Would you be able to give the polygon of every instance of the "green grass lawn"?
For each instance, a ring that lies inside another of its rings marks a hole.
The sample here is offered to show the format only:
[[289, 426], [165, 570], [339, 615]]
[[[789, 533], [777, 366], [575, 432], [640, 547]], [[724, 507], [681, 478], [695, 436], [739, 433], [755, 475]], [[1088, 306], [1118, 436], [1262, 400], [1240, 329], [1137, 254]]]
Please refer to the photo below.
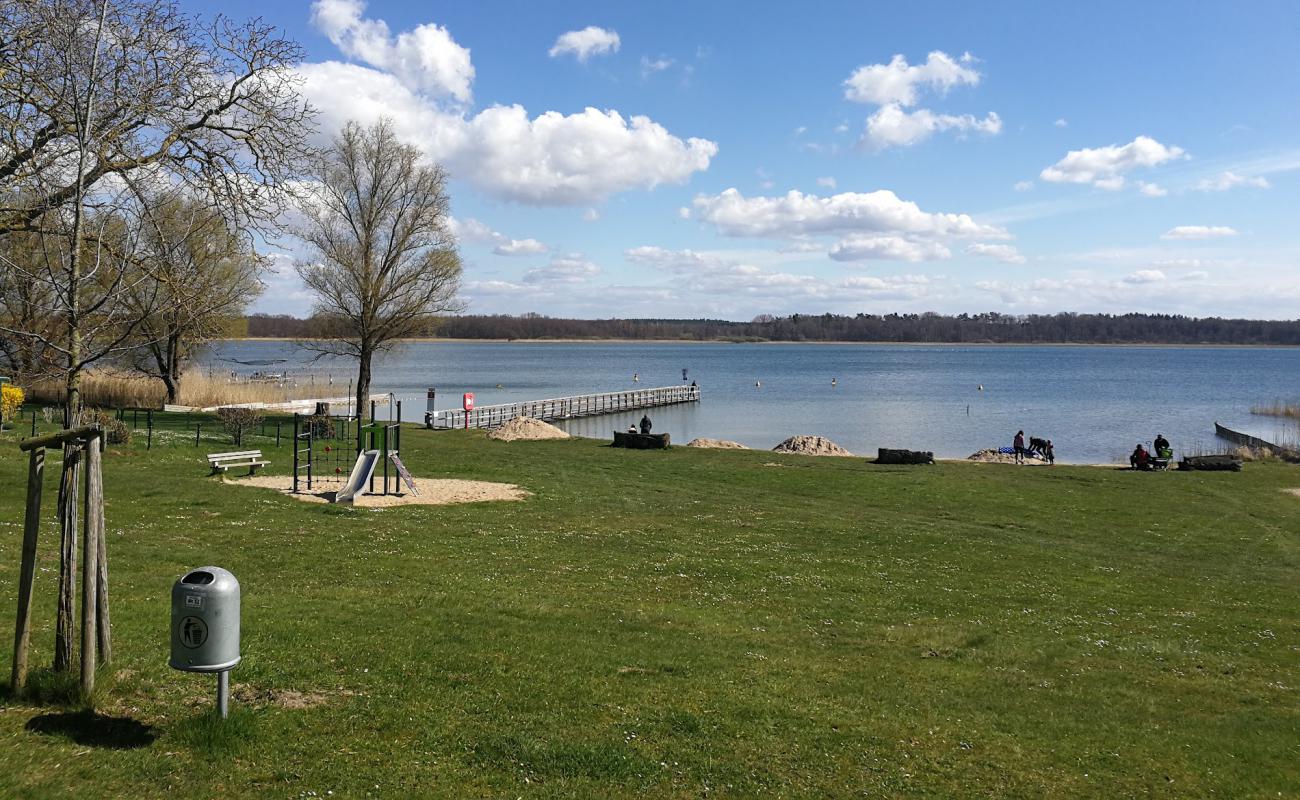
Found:
[[[96, 717], [75, 707], [0, 699], [0, 797], [346, 797], [1157, 796], [1300, 797], [1300, 498], [1280, 490], [1300, 486], [1300, 468], [1250, 463], [1242, 473], [1149, 474], [1096, 468], [942, 464], [931, 467], [878, 467], [861, 460], [702, 450], [624, 451], [591, 440], [497, 443], [476, 432], [430, 433], [407, 429], [403, 457], [415, 475], [513, 482], [535, 493], [524, 502], [368, 510], [311, 505], [208, 477], [203, 455], [228, 445], [111, 448], [104, 461], [116, 659], [102, 672]], [[168, 669], [169, 590], [182, 572], [207, 563], [228, 567], [243, 583], [243, 663], [231, 674], [237, 702], [227, 725], [212, 724], [213, 678]], [[0, 678], [9, 676], [26, 462], [9, 433], [0, 449]], [[58, 544], [50, 479], [34, 615], [33, 664], [47, 669], [51, 658]], [[269, 451], [275, 473], [288, 473], [288, 447]]]

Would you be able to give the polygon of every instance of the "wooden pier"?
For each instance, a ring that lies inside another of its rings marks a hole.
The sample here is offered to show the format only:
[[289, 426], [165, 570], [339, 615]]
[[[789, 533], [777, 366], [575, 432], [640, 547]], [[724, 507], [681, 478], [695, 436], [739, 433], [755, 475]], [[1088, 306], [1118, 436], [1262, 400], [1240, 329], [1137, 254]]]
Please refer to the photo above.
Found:
[[479, 406], [468, 412], [460, 409], [439, 410], [426, 417], [426, 425], [436, 430], [464, 428], [494, 428], [518, 417], [530, 417], [544, 422], [700, 401], [700, 389], [694, 385], [673, 386], [610, 392], [493, 405]]

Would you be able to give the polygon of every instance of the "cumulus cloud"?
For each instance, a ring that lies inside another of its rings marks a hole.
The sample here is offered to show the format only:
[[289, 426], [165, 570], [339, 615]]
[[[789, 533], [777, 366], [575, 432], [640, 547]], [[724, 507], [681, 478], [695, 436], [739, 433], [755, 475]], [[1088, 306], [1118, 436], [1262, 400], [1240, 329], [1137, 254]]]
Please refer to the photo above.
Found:
[[1059, 118], [1054, 121], [1054, 126], [1060, 128], [1064, 128], [1068, 126], [1068, 121], [1063, 118]]
[[492, 249], [494, 254], [505, 256], [522, 256], [542, 254], [548, 251], [548, 246], [537, 240], [529, 238], [521, 240], [510, 239], [499, 244]]
[[552, 59], [567, 54], [573, 54], [579, 62], [584, 63], [592, 56], [618, 52], [621, 42], [617, 32], [594, 26], [589, 26], [581, 30], [570, 31], [560, 35], [548, 52]]
[[963, 133], [972, 131], [993, 136], [1002, 130], [1001, 118], [994, 112], [990, 112], [981, 120], [969, 114], [957, 115], [937, 114], [927, 109], [921, 109], [910, 112], [895, 103], [883, 106], [868, 118], [863, 142], [879, 149], [895, 146], [909, 146], [925, 140], [937, 132], [955, 130]]
[[917, 103], [920, 90], [928, 89], [943, 93], [955, 85], [978, 85], [981, 75], [971, 67], [975, 60], [968, 52], [957, 60], [940, 51], [932, 51], [924, 64], [909, 65], [903, 55], [897, 55], [887, 64], [876, 64], [860, 67], [844, 82], [846, 98], [853, 101], [878, 105], [878, 109], [868, 118], [861, 142], [876, 149], [917, 144], [940, 131], [977, 132], [992, 135], [1001, 132], [1002, 122], [997, 113], [989, 112], [982, 120], [969, 114], [956, 115], [936, 113], [928, 109], [906, 110]]
[[470, 58], [470, 51], [456, 43], [446, 28], [433, 24], [422, 24], [393, 38], [384, 20], [362, 19], [366, 4], [361, 0], [315, 0], [312, 6], [312, 24], [347, 56], [393, 74], [407, 87], [432, 94], [449, 96], [462, 103], [469, 103], [475, 71]]
[[589, 205], [619, 192], [685, 182], [694, 172], [706, 170], [718, 146], [706, 139], [677, 137], [646, 116], [623, 117], [618, 111], [590, 108], [568, 115], [550, 111], [531, 118], [521, 105], [495, 106], [472, 115], [444, 110], [388, 73], [351, 64], [326, 62], [300, 65], [304, 94], [318, 110], [325, 129], [338, 130], [350, 118], [367, 125], [385, 116], [392, 119], [399, 138], [420, 148], [428, 157], [447, 165], [453, 175], [498, 198], [535, 205]]
[[1168, 191], [1160, 185], [1143, 181], [1138, 181], [1139, 190], [1143, 195], [1151, 197], [1163, 197], [1167, 195]]
[[714, 196], [700, 195], [695, 198], [694, 206], [699, 219], [713, 224], [723, 235], [786, 238], [792, 238], [804, 234], [869, 233], [895, 233], [935, 237], [946, 236], [977, 238], [1008, 238], [1003, 228], [979, 223], [966, 214], [924, 212], [914, 202], [902, 200], [890, 190], [861, 193], [846, 192], [827, 197], [806, 194], [793, 190], [782, 196], [746, 198], [734, 187]]
[[656, 246], [640, 246], [624, 250], [624, 257], [630, 262], [650, 266], [660, 270], [679, 274], [700, 272], [728, 266], [735, 262], [718, 255], [689, 249], [671, 250]]
[[1245, 187], [1267, 189], [1271, 187], [1270, 183], [1264, 176], [1245, 176], [1229, 171], [1225, 171], [1212, 178], [1203, 179], [1195, 184], [1194, 188], [1199, 191], [1208, 192], [1218, 192], [1225, 191], [1238, 187]]
[[1166, 280], [1166, 276], [1162, 271], [1153, 269], [1147, 270], [1140, 270], [1130, 274], [1123, 278], [1124, 282], [1130, 284], [1145, 284], [1162, 282]]
[[576, 284], [585, 282], [602, 273], [601, 268], [578, 254], [553, 258], [548, 265], [531, 269], [524, 273], [522, 280], [528, 284]]
[[966, 250], [968, 254], [992, 258], [1010, 264], [1022, 264], [1026, 262], [1026, 258], [1012, 245], [1002, 244], [993, 244], [976, 242], [968, 246]]
[[829, 257], [835, 261], [888, 260], [915, 262], [949, 259], [951, 255], [949, 248], [938, 242], [917, 241], [894, 235], [850, 235], [835, 245], [829, 252]]
[[452, 234], [462, 243], [489, 244], [494, 246], [492, 252], [497, 255], [510, 256], [537, 255], [548, 251], [548, 247], [543, 243], [534, 239], [515, 240], [495, 230], [486, 224], [474, 218], [450, 218], [448, 226]]
[[1113, 190], [1121, 188], [1124, 184], [1124, 174], [1138, 168], [1148, 168], [1185, 157], [1185, 150], [1175, 146], [1167, 146], [1147, 136], [1138, 136], [1128, 144], [1069, 151], [1060, 161], [1042, 170], [1040, 176], [1045, 182], [1091, 184], [1099, 188]]
[[837, 186], [837, 180], [833, 177], [828, 176], [826, 177], [819, 177], [816, 181], [817, 185], [826, 188], [834, 190]]
[[1198, 240], [1236, 236], [1238, 232], [1233, 228], [1226, 226], [1183, 225], [1174, 227], [1160, 237], [1166, 240]]
[[919, 89], [928, 88], [942, 93], [957, 85], [978, 85], [981, 75], [970, 66], [976, 60], [967, 52], [957, 60], [941, 51], [932, 51], [924, 64], [910, 65], [902, 54], [895, 54], [888, 64], [875, 64], [859, 67], [844, 81], [845, 97], [851, 101], [885, 106], [891, 104], [910, 106], [917, 102]]

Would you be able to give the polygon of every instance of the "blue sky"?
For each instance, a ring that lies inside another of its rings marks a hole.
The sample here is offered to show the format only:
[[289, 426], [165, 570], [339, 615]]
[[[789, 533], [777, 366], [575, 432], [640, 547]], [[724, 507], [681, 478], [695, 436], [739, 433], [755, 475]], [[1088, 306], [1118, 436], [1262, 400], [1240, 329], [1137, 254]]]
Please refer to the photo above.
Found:
[[[762, 313], [1137, 311], [1274, 318], [1299, 317], [1300, 72], [1292, 66], [1300, 19], [1292, 3], [650, 3], [515, 2], [419, 3], [318, 0], [314, 3], [188, 3], [186, 9], [241, 18], [259, 14], [305, 45], [304, 91], [320, 111], [322, 140], [346, 119], [392, 118], [401, 136], [448, 167], [469, 311], [594, 317], [633, 316], [750, 318]], [[294, 244], [287, 239], [258, 310], [306, 314], [311, 304], [291, 272]]]

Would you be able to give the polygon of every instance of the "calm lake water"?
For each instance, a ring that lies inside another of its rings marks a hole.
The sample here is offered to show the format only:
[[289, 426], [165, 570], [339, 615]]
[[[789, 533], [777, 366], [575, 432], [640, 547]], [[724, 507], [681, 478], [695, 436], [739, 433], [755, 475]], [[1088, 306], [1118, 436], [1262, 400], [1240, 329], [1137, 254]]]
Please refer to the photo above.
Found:
[[[437, 387], [439, 409], [460, 407], [462, 392], [474, 392], [478, 405], [682, 383], [682, 369], [701, 387], [702, 402], [649, 410], [656, 432], [669, 432], [679, 444], [696, 437], [731, 439], [756, 448], [769, 448], [793, 434], [821, 434], [857, 454], [873, 455], [877, 446], [932, 450], [940, 457], [964, 457], [982, 448], [1009, 445], [1016, 430], [1052, 439], [1059, 462], [1104, 463], [1124, 460], [1135, 444], [1163, 433], [1180, 453], [1218, 449], [1214, 421], [1277, 441], [1300, 442], [1296, 425], [1250, 415], [1250, 406], [1282, 400], [1300, 401], [1300, 348], [882, 345], [832, 344], [516, 343], [412, 343], [377, 360], [373, 392], [392, 392], [403, 401], [405, 419], [422, 420], [426, 387]], [[335, 361], [310, 362], [310, 354], [288, 342], [232, 341], [218, 344], [203, 361], [215, 370], [308, 372], [332, 376], [341, 397], [355, 373], [354, 363]], [[640, 412], [560, 422], [572, 434], [602, 438], [640, 418]], [[286, 363], [254, 368], [232, 362], [286, 359]]]

